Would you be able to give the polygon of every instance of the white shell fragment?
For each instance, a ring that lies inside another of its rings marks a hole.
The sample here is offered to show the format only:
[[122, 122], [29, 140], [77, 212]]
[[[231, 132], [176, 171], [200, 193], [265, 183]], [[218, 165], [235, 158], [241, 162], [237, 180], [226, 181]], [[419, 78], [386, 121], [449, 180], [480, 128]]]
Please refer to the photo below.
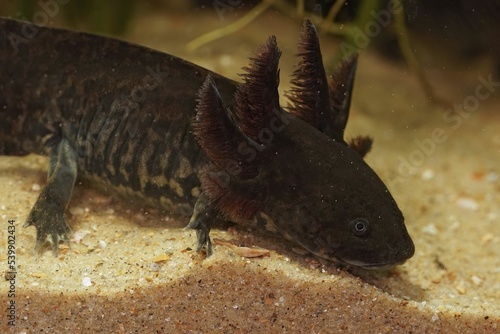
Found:
[[253, 248], [238, 246], [235, 245], [229, 241], [224, 240], [220, 239], [215, 239], [213, 240], [214, 244], [219, 245], [225, 246], [229, 248], [236, 254], [243, 257], [249, 258], [267, 256], [269, 255], [270, 251], [266, 249], [260, 248]]

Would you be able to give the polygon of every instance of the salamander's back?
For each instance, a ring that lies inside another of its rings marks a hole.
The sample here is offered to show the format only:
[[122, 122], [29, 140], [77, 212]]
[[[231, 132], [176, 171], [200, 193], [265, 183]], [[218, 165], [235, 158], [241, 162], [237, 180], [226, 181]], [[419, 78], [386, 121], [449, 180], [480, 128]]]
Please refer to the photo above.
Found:
[[[189, 122], [194, 115], [196, 103], [191, 97], [196, 95], [207, 74], [211, 74], [221, 87], [221, 93], [229, 105], [233, 105], [232, 96], [235, 88], [233, 82], [177, 57], [116, 40], [67, 30], [47, 29], [25, 22], [0, 18], [0, 72], [4, 79], [0, 84], [0, 99], [2, 107], [0, 111], [7, 121], [2, 124], [4, 134], [10, 134], [2, 140], [5, 154], [16, 154], [30, 152], [45, 153], [46, 135], [56, 133], [61, 123], [78, 126], [81, 118], [92, 118], [94, 114], [102, 115], [103, 119], [118, 118], [125, 119], [136, 114], [132, 127], [145, 128], [149, 120], [143, 120], [144, 116], [166, 122], [175, 121]], [[63, 130], [66, 135], [76, 132], [71, 129], [67, 131]], [[26, 142], [21, 145], [21, 137]]]
[[[199, 183], [195, 172], [204, 158], [191, 133], [190, 125], [195, 113], [197, 92], [209, 73], [218, 83], [228, 105], [233, 105], [234, 82], [179, 58], [143, 47], [108, 38], [65, 30], [37, 27], [28, 23], [0, 18], [0, 72], [7, 80], [0, 82], [0, 114], [2, 118], [0, 138], [0, 153], [8, 155], [45, 154], [63, 137], [77, 153], [79, 176], [101, 184], [105, 187], [122, 188], [120, 192], [158, 202], [169, 211], [178, 212], [176, 204], [192, 206], [194, 198], [190, 194]], [[183, 208], [182, 213], [189, 214], [189, 209]]]

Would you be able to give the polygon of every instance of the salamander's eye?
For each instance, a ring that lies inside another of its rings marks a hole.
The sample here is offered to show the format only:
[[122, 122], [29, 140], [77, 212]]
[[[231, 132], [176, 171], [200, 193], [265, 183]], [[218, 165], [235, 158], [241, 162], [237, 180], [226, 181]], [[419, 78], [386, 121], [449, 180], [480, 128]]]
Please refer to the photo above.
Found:
[[353, 234], [357, 236], [366, 236], [369, 232], [370, 228], [370, 224], [369, 223], [366, 219], [362, 218], [357, 218], [353, 220], [352, 220], [349, 225]]

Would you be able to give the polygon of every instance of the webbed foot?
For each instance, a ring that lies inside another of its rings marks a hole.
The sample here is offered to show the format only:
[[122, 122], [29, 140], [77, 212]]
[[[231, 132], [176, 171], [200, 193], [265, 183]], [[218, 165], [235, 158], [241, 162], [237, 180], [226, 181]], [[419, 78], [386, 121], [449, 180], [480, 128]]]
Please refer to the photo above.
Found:
[[210, 234], [211, 227], [210, 223], [215, 219], [216, 213], [213, 207], [209, 202], [208, 198], [204, 194], [200, 194], [194, 208], [194, 211], [188, 224], [185, 228], [195, 229], [197, 234], [197, 241], [196, 252], [200, 252], [203, 248], [208, 256], [212, 255], [212, 245], [209, 234]]
[[71, 230], [64, 218], [64, 209], [59, 208], [51, 202], [50, 197], [45, 197], [42, 192], [35, 205], [32, 209], [23, 227], [35, 226], [36, 230], [36, 237], [35, 252], [40, 253], [43, 245], [48, 241], [51, 245], [52, 251], [55, 257], [58, 253], [58, 246], [61, 240], [69, 245], [69, 237], [71, 233]]

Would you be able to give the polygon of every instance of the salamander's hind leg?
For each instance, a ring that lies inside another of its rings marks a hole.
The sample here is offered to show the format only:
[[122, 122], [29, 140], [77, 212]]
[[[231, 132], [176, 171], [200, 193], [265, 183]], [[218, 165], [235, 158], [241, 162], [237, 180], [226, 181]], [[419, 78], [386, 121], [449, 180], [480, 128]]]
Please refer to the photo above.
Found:
[[54, 255], [57, 255], [59, 242], [62, 241], [69, 243], [69, 237], [71, 230], [64, 218], [64, 212], [70, 199], [72, 191], [77, 175], [77, 166], [76, 155], [66, 139], [62, 139], [58, 144], [54, 146], [50, 153], [50, 163], [47, 184], [40, 194], [28, 217], [24, 226], [35, 226], [37, 233], [35, 251], [39, 252], [47, 240], [51, 244]]
[[195, 229], [197, 234], [197, 242], [196, 253], [204, 248], [208, 257], [212, 254], [212, 249], [210, 237], [209, 235], [211, 227], [211, 222], [215, 219], [217, 215], [215, 210], [204, 193], [202, 193], [198, 198], [194, 208], [194, 210], [190, 220], [186, 228]]

